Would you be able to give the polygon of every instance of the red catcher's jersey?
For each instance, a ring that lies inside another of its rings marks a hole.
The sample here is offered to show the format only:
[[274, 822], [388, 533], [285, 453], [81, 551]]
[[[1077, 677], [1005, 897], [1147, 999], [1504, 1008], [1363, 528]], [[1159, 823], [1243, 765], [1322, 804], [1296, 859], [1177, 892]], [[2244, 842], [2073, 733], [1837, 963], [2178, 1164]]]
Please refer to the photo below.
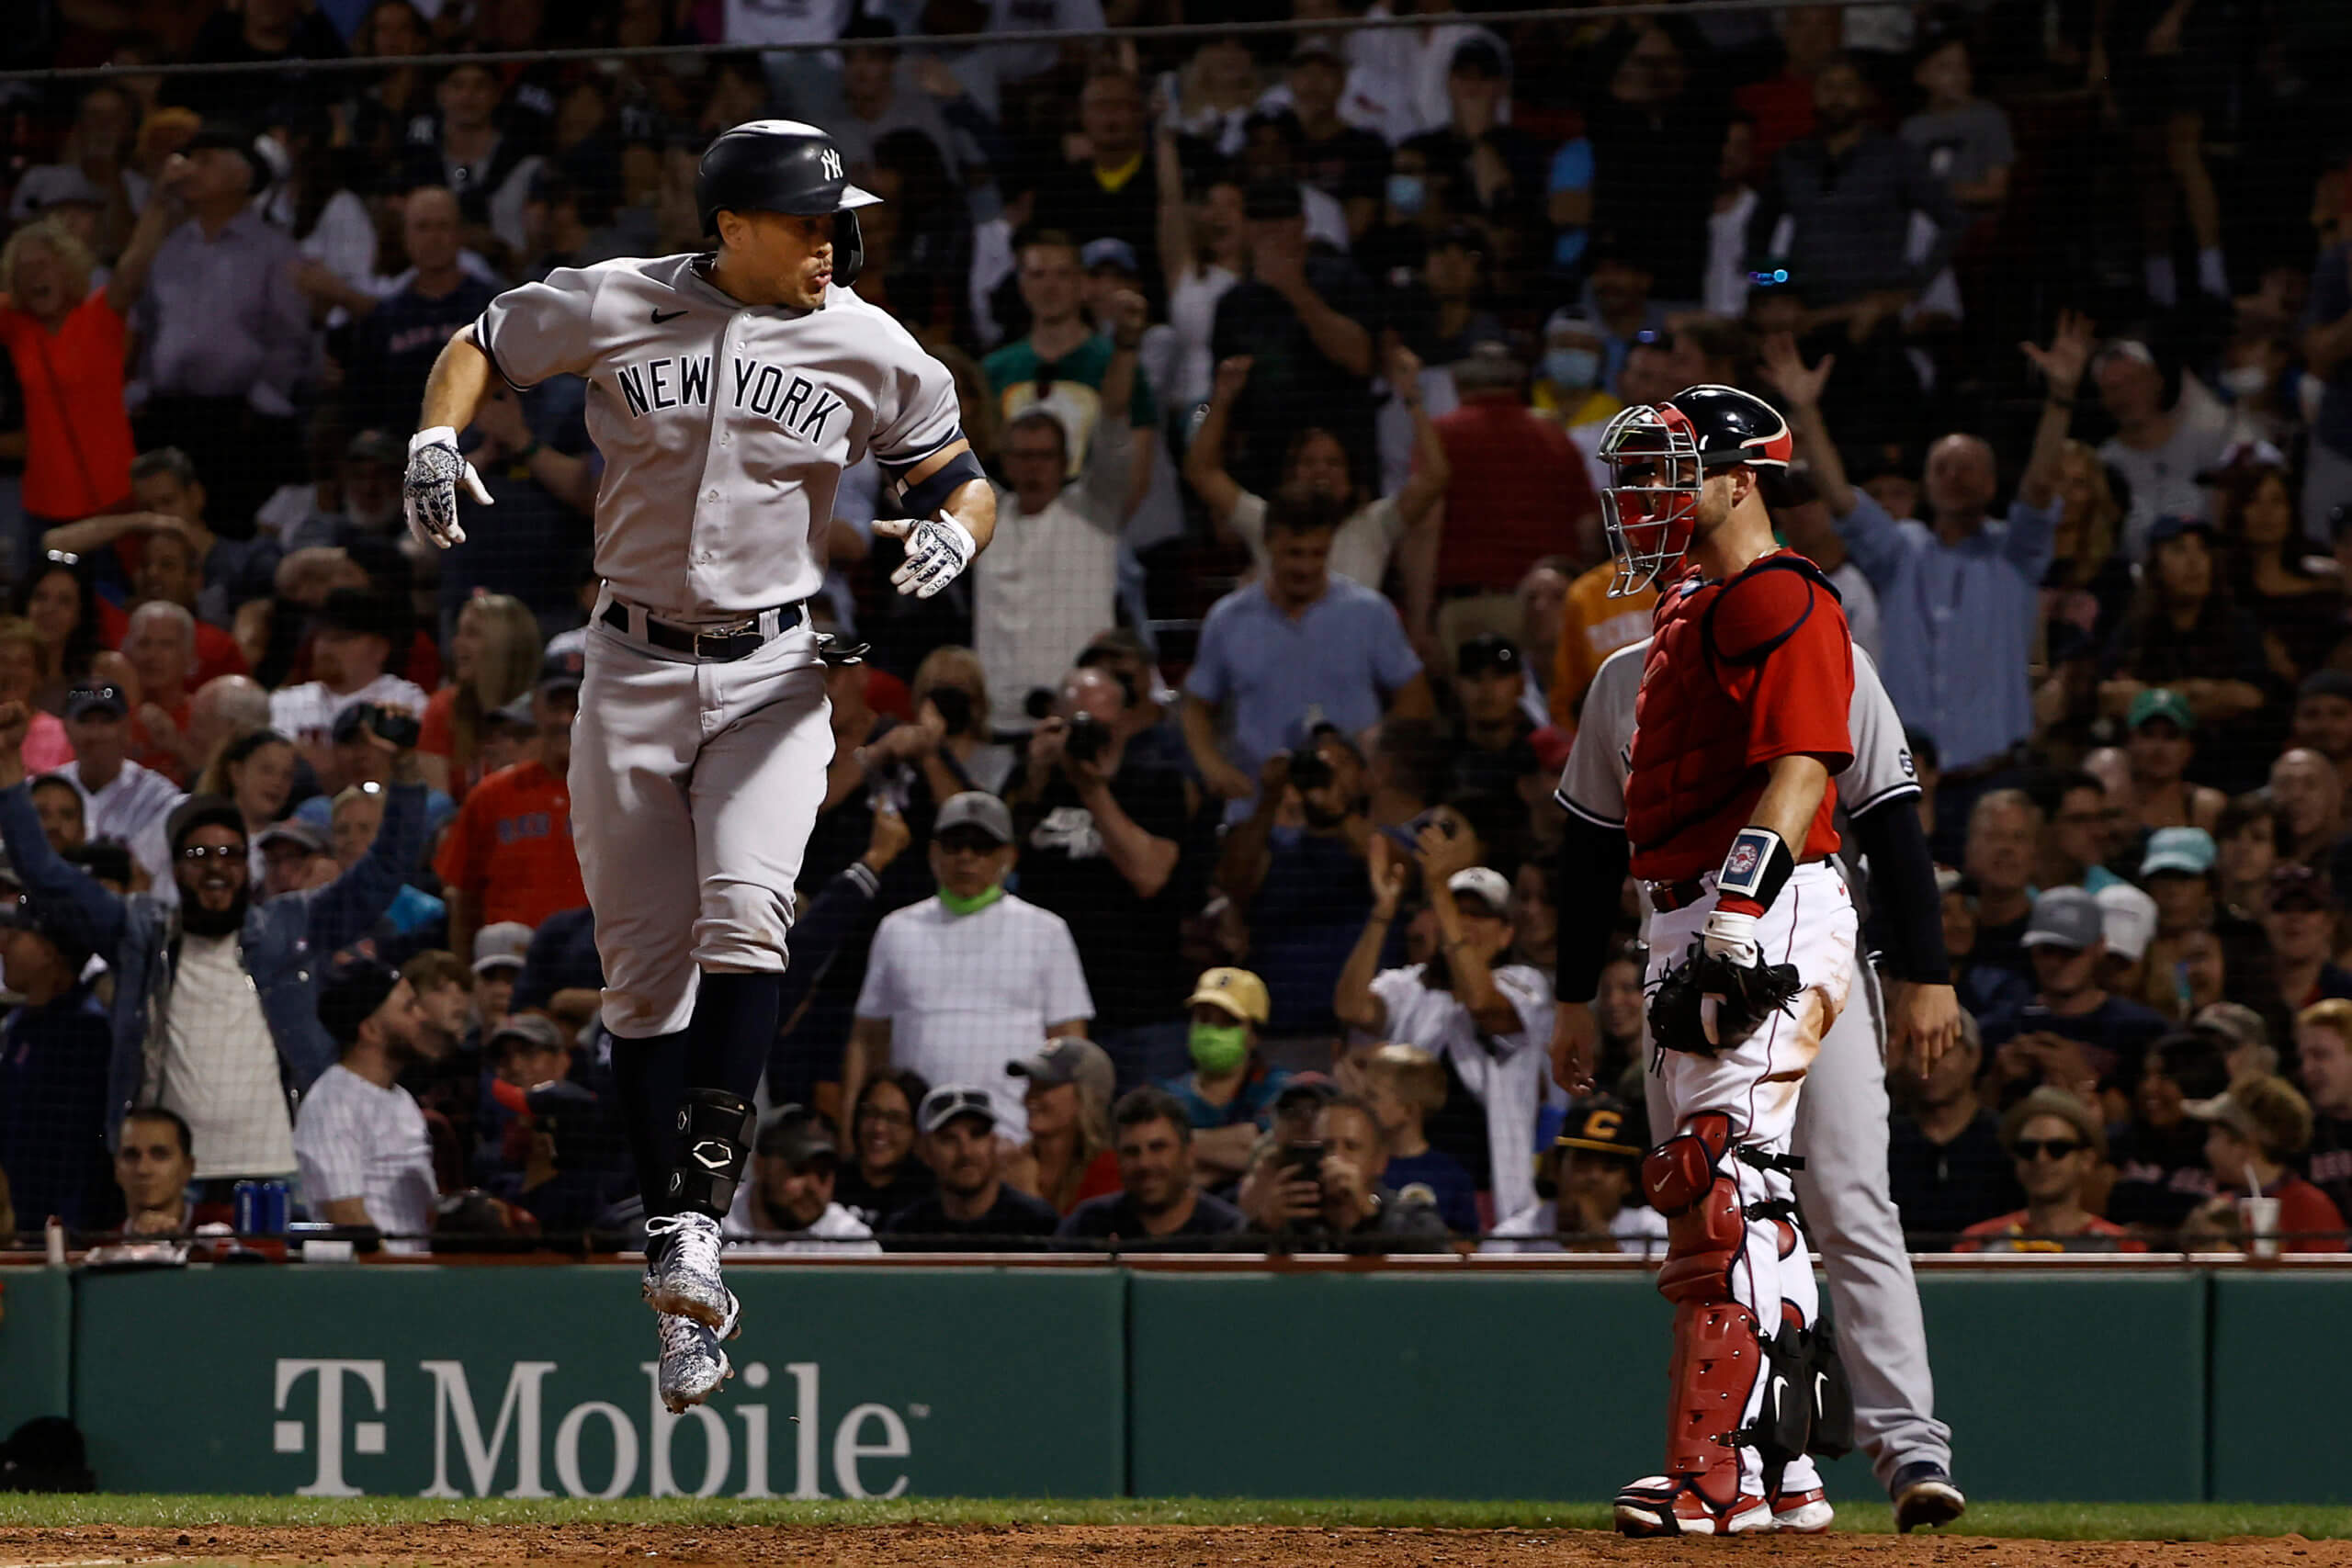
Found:
[[1727, 581], [1685, 581], [1663, 593], [1653, 614], [1655, 631], [1637, 699], [1625, 802], [1633, 874], [1647, 881], [1680, 881], [1716, 870], [1764, 791], [1770, 762], [1789, 755], [1817, 755], [1833, 775], [1802, 846], [1791, 846], [1800, 864], [1834, 853], [1840, 841], [1832, 823], [1838, 774], [1853, 760], [1848, 720], [1853, 684], [1851, 637], [1835, 590], [1812, 562], [1786, 549], [1767, 555]]

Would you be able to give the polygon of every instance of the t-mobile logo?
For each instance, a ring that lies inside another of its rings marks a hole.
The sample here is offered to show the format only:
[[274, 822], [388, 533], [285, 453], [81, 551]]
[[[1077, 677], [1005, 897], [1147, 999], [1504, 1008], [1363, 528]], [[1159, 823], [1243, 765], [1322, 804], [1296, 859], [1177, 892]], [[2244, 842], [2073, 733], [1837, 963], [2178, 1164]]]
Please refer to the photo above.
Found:
[[[386, 1393], [385, 1363], [382, 1359], [279, 1359], [276, 1363], [274, 1406], [282, 1415], [296, 1384], [306, 1376], [316, 1373], [314, 1417], [310, 1428], [315, 1435], [314, 1445], [301, 1418], [279, 1419], [273, 1426], [273, 1449], [279, 1454], [297, 1454], [311, 1447], [317, 1458], [312, 1481], [295, 1490], [304, 1496], [355, 1496], [363, 1491], [345, 1480], [345, 1380], [347, 1375], [357, 1378], [371, 1402], [376, 1416], [384, 1414]], [[350, 1427], [349, 1451], [360, 1455], [382, 1455], [386, 1450], [386, 1424], [378, 1419], [355, 1421]]]

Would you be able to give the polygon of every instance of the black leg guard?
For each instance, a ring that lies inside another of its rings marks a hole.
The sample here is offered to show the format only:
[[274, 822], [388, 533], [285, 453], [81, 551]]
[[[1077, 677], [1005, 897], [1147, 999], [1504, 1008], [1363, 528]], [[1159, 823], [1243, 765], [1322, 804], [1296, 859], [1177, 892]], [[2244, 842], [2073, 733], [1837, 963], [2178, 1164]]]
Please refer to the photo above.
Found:
[[1850, 1383], [1838, 1349], [1834, 1323], [1824, 1318], [1805, 1336], [1812, 1394], [1812, 1429], [1806, 1452], [1833, 1461], [1849, 1453], [1856, 1445], [1855, 1407]]
[[619, 1111], [646, 1215], [652, 1219], [673, 1212], [669, 1200], [670, 1178], [678, 1162], [676, 1131], [679, 1106], [684, 1085], [685, 1033], [680, 1032], [642, 1038], [612, 1037], [612, 1065]]
[[1811, 1361], [1807, 1337], [1791, 1314], [1785, 1315], [1778, 1332], [1764, 1345], [1765, 1393], [1754, 1428], [1747, 1435], [1757, 1449], [1765, 1467], [1768, 1488], [1777, 1489], [1780, 1472], [1789, 1462], [1807, 1452], [1814, 1406], [1810, 1388]]
[[684, 1082], [693, 1088], [723, 1090], [740, 1100], [752, 1098], [779, 1029], [783, 977], [781, 972], [704, 972], [700, 976], [696, 998], [685, 1037]]
[[697, 1213], [718, 1221], [727, 1214], [750, 1157], [755, 1132], [755, 1110], [749, 1100], [718, 1089], [697, 1088], [686, 1090], [675, 1115], [677, 1158], [667, 1181], [669, 1213]]

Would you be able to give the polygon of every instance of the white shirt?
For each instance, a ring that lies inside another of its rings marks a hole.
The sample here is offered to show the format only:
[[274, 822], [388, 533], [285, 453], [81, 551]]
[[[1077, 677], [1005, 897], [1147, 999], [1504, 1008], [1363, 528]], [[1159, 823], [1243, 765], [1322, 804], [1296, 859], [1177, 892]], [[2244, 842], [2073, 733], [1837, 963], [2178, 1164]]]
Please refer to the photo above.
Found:
[[331, 732], [334, 722], [347, 707], [358, 703], [375, 703], [405, 709], [421, 717], [430, 698], [418, 685], [387, 672], [355, 692], [337, 695], [317, 681], [278, 690], [270, 694], [271, 728], [297, 741], [324, 739]]
[[162, 829], [170, 812], [186, 795], [168, 777], [126, 759], [116, 775], [104, 787], [92, 791], [83, 777], [83, 762], [78, 759], [61, 770], [74, 784], [84, 797], [87, 839], [114, 841], [130, 849], [155, 882], [170, 881], [168, 864], [158, 863], [158, 853], [169, 858]]
[[1214, 386], [1213, 333], [1217, 302], [1239, 279], [1231, 269], [1210, 262], [1190, 276], [1176, 280], [1168, 289], [1169, 363], [1163, 367], [1147, 363], [1145, 367], [1165, 405], [1188, 421], [1193, 409], [1208, 400]]
[[[322, 1074], [301, 1101], [293, 1134], [306, 1202], [316, 1219], [329, 1201], [362, 1199], [370, 1221], [386, 1235], [423, 1237], [431, 1230], [437, 1193], [426, 1122], [413, 1097], [400, 1086], [379, 1087], [338, 1064]], [[428, 1249], [425, 1241], [386, 1241], [387, 1251], [420, 1253]]]
[[1073, 938], [1061, 918], [1008, 894], [968, 917], [954, 915], [935, 897], [891, 913], [877, 927], [855, 1015], [892, 1021], [890, 1060], [919, 1074], [934, 1088], [950, 1083], [986, 1089], [995, 1105], [1000, 1134], [1019, 1140], [1027, 1135], [1021, 1083], [1007, 1075], [1008, 1063], [1041, 1049], [1048, 1026], [1093, 1017], [1094, 1008]]
[[296, 1169], [296, 1153], [278, 1056], [254, 983], [243, 965], [240, 941], [235, 935], [209, 938], [188, 934], [182, 938], [180, 955], [158, 1038], [151, 1036], [142, 1097], [175, 1111], [188, 1122], [193, 1139], [196, 1178], [285, 1175]]
[[[1555, 1202], [1540, 1201], [1498, 1221], [1478, 1248], [1481, 1253], [1556, 1253], [1566, 1250], [1558, 1238]], [[1668, 1232], [1667, 1220], [1652, 1208], [1638, 1206], [1621, 1209], [1610, 1222], [1609, 1234], [1618, 1241], [1620, 1252], [1646, 1258], [1664, 1257]]]
[[755, 1231], [752, 1219], [750, 1197], [754, 1182], [749, 1179], [738, 1184], [735, 1199], [721, 1226], [729, 1256], [740, 1258], [808, 1255], [841, 1257], [877, 1254], [882, 1250], [866, 1224], [838, 1202], [831, 1203], [812, 1224], [797, 1232]]
[[2164, 445], [2150, 451], [2132, 446], [2112, 436], [2097, 450], [2100, 460], [2123, 477], [2130, 489], [2131, 503], [2123, 525], [2120, 545], [2126, 557], [2136, 564], [2148, 558], [2148, 534], [2157, 518], [2169, 514], [2210, 518], [2212, 511], [2197, 476], [2218, 466], [2227, 437], [2227, 419], [2211, 397], [2192, 382], [2185, 382], [2172, 434]]
[[[1374, 500], [1345, 519], [1335, 532], [1329, 558], [1329, 569], [1378, 592], [1385, 581], [1393, 550], [1405, 531], [1401, 513], [1393, 496]], [[1266, 526], [1268, 502], [1259, 495], [1243, 491], [1227, 515], [1227, 524], [1249, 547], [1255, 570], [1262, 576], [1267, 571]]]
[[1023, 703], [1033, 687], [1057, 689], [1090, 640], [1115, 620], [1120, 523], [1134, 443], [1123, 417], [1098, 422], [1084, 473], [1036, 515], [1025, 514], [1011, 491], [999, 491], [999, 522], [990, 546], [972, 565], [974, 648], [988, 677], [993, 721], [1000, 729], [1026, 730], [1035, 726]]
[[762, 45], [793, 42], [821, 42], [838, 39], [853, 11], [850, 0], [725, 0], [723, 10], [723, 35], [725, 42], [741, 45]]
[[1370, 987], [1386, 1011], [1385, 1039], [1417, 1045], [1435, 1055], [1451, 1057], [1455, 1071], [1485, 1107], [1490, 1157], [1490, 1182], [1495, 1212], [1509, 1215], [1534, 1201], [1533, 1175], [1535, 1125], [1549, 1083], [1548, 1044], [1555, 1006], [1549, 983], [1540, 972], [1525, 964], [1504, 964], [1492, 970], [1495, 985], [1519, 1016], [1521, 1028], [1507, 1035], [1482, 1037], [1466, 1006], [1453, 993], [1430, 989], [1423, 981], [1424, 964], [1381, 972]]

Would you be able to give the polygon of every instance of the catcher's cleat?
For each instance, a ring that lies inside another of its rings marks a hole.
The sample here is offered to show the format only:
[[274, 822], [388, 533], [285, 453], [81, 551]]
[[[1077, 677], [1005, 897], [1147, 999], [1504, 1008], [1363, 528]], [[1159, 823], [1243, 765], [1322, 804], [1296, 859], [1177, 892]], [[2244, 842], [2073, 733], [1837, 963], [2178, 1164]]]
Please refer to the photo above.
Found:
[[721, 1280], [719, 1262], [721, 1238], [718, 1222], [698, 1213], [654, 1217], [647, 1223], [648, 1261], [645, 1298], [657, 1313], [683, 1315], [713, 1329], [720, 1328], [733, 1310], [734, 1299]]
[[721, 1342], [740, 1334], [740, 1303], [729, 1292], [729, 1308], [722, 1325], [715, 1329], [679, 1314], [661, 1314], [656, 1322], [661, 1348], [657, 1380], [658, 1392], [667, 1411], [674, 1415], [706, 1402], [734, 1372]]
[[1890, 1489], [1898, 1532], [1906, 1533], [1917, 1528], [1947, 1526], [1960, 1518], [1967, 1507], [1966, 1499], [1942, 1467], [1929, 1460], [1906, 1464], [1898, 1471]]
[[1773, 1530], [1793, 1533], [1825, 1533], [1831, 1528], [1835, 1516], [1833, 1506], [1826, 1501], [1825, 1490], [1817, 1486], [1796, 1492], [1774, 1493], [1770, 1498]]
[[1715, 1504], [1699, 1490], [1690, 1477], [1649, 1476], [1632, 1483], [1618, 1494], [1614, 1506], [1615, 1526], [1621, 1534], [1638, 1539], [1689, 1535], [1726, 1535], [1772, 1529], [1775, 1521], [1770, 1503], [1761, 1495], [1739, 1495], [1727, 1506]]

